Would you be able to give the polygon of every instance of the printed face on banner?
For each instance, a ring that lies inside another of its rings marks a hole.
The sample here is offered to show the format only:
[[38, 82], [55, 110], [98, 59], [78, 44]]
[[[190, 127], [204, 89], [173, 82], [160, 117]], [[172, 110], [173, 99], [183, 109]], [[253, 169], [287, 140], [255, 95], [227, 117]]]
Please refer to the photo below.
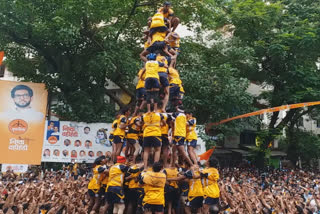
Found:
[[108, 131], [111, 130], [111, 124], [99, 123], [90, 124], [64, 121], [46, 121], [46, 131], [45, 129], [46, 136], [44, 140], [42, 162], [84, 162], [91, 163], [98, 157], [104, 155], [111, 156], [111, 152], [112, 148], [108, 138]]
[[28, 165], [26, 164], [2, 164], [1, 169], [2, 172], [6, 172], [13, 171], [15, 173], [23, 173], [27, 172], [28, 168]]
[[0, 145], [0, 163], [21, 164], [40, 164], [43, 138], [43, 132], [38, 130], [43, 130], [44, 126], [47, 101], [47, 92], [44, 84], [32, 83], [26, 83], [7, 81], [0, 81], [0, 135], [2, 139], [2, 143]]

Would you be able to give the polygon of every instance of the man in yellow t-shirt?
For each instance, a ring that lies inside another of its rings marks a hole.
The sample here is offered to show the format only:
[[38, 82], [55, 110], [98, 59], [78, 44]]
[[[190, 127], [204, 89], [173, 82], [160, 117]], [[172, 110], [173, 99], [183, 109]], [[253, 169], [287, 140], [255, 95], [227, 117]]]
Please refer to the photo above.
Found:
[[126, 153], [125, 151], [126, 157], [130, 152], [130, 156], [133, 155], [133, 163], [135, 163], [135, 161], [138, 155], [140, 150], [140, 146], [138, 142], [139, 135], [140, 129], [141, 131], [140, 122], [141, 116], [134, 116], [129, 120], [128, 127], [128, 131], [126, 137], [127, 141], [126, 148]]
[[[168, 29], [166, 25], [166, 20], [168, 23], [168, 19], [163, 17], [165, 16], [162, 14], [164, 13], [158, 12], [151, 18], [151, 22], [149, 28], [149, 36], [152, 36], [154, 33], [159, 32], [166, 32]], [[170, 21], [169, 23], [169, 29], [170, 27]]]
[[170, 64], [170, 67], [168, 68], [169, 80], [169, 97], [171, 105], [176, 109], [180, 108], [182, 105], [182, 99], [180, 95], [182, 85], [182, 81], [181, 81], [179, 72]]
[[101, 156], [94, 161], [93, 176], [88, 184], [88, 194], [90, 199], [89, 204], [88, 211], [90, 214], [91, 210], [98, 211], [98, 208], [100, 204], [99, 201], [99, 192], [101, 185], [100, 178], [105, 170], [107, 169], [104, 167], [103, 166], [105, 162], [105, 157], [103, 156]]
[[167, 163], [169, 151], [169, 131], [170, 127], [169, 124], [171, 124], [171, 116], [161, 110], [162, 104], [160, 101], [159, 106], [158, 112], [159, 114], [160, 112], [164, 119], [162, 124], [161, 122], [161, 139], [162, 143], [161, 150], [161, 159], [163, 160], [164, 166], [165, 168], [167, 165]]
[[219, 173], [217, 169], [218, 165], [218, 160], [215, 158], [211, 158], [206, 163], [206, 167], [201, 173], [201, 177], [203, 181], [204, 199], [203, 209], [203, 213], [208, 213], [210, 208], [218, 213], [219, 209], [218, 204], [219, 204], [220, 190], [218, 185]]
[[165, 2], [163, 5], [163, 7], [161, 7], [158, 9], [158, 13], [162, 13], [164, 17], [164, 18], [168, 19], [169, 24], [170, 22], [169, 26], [172, 27], [172, 31], [173, 33], [179, 24], [180, 23], [180, 19], [178, 17], [174, 16], [174, 12], [171, 8], [171, 3], [169, 2]]
[[189, 156], [195, 165], [196, 163], [197, 165], [197, 155], [195, 151], [197, 144], [197, 135], [195, 131], [196, 125], [196, 118], [194, 117], [193, 116], [191, 112], [186, 112], [187, 121], [186, 128], [186, 135], [187, 149]]
[[140, 58], [145, 62], [149, 61], [148, 60], [146, 56], [151, 53], [154, 53], [158, 51], [162, 51], [168, 56], [172, 58], [170, 59], [175, 59], [176, 57], [176, 52], [173, 50], [168, 51], [168, 47], [165, 41], [167, 40], [167, 35], [169, 31], [165, 31], [167, 32], [156, 32], [151, 36], [148, 37], [148, 40], [146, 44], [144, 45], [148, 48], [145, 48], [140, 54]]
[[124, 201], [124, 197], [123, 186], [125, 173], [127, 172], [129, 167], [125, 164], [127, 162], [126, 161], [125, 157], [119, 156], [117, 156], [117, 163], [110, 168], [109, 171], [109, 177], [106, 189], [106, 197], [108, 205], [112, 205], [114, 206], [113, 213], [123, 214], [125, 208]]
[[[180, 49], [180, 38], [179, 34], [175, 32], [172, 32], [168, 34], [166, 38], [166, 42], [168, 45], [168, 51], [171, 53], [173, 50], [176, 54], [174, 55], [178, 56], [179, 55], [181, 50]], [[175, 60], [172, 60], [172, 67], [176, 68], [176, 63], [177, 59], [173, 59]]]
[[112, 159], [115, 163], [116, 161], [116, 157], [120, 155], [123, 143], [124, 143], [125, 131], [128, 125], [127, 122], [127, 118], [129, 117], [130, 113], [130, 109], [128, 108], [123, 108], [117, 122], [117, 126], [113, 134], [114, 136], [113, 144], [114, 144], [112, 148], [113, 149], [112, 154]]
[[154, 162], [158, 162], [160, 158], [161, 148], [161, 123], [164, 123], [164, 118], [162, 114], [158, 113], [156, 113], [152, 111], [152, 112], [145, 113], [141, 118], [141, 120], [143, 124], [143, 144], [144, 152], [143, 156], [144, 162], [144, 167], [147, 168], [148, 159], [152, 148], [154, 148]]
[[[158, 70], [159, 79], [162, 89], [163, 87], [164, 96], [162, 102], [162, 108], [161, 108], [164, 113], [166, 110], [167, 105], [169, 98], [169, 87], [168, 72], [168, 68], [166, 67], [160, 67]], [[163, 63], [168, 66], [168, 61], [165, 56], [158, 54], [156, 58], [156, 61]]]
[[[139, 179], [141, 172], [141, 167], [143, 166], [143, 162], [140, 156], [138, 156], [136, 160], [136, 164], [131, 165], [129, 169], [128, 170], [128, 176], [125, 178], [128, 182], [128, 191], [126, 195], [128, 205], [127, 207], [128, 213], [134, 213], [134, 212], [130, 210], [141, 210], [142, 208], [143, 189], [140, 185], [139, 183]], [[139, 169], [139, 171], [136, 170]]]
[[143, 205], [145, 212], [145, 214], [153, 214], [151, 213], [159, 214], [164, 212], [165, 201], [164, 194], [164, 189], [166, 182], [166, 177], [165, 173], [161, 172], [161, 171], [163, 167], [161, 163], [159, 162], [155, 162], [152, 167], [152, 171], [147, 171], [149, 172], [144, 173], [142, 178], [141, 183], [144, 184], [144, 188], [145, 194], [143, 200]]
[[181, 156], [191, 165], [193, 165], [192, 161], [190, 159], [186, 153], [185, 150], [184, 146], [186, 135], [186, 128], [187, 120], [183, 110], [181, 110], [172, 114], [173, 119], [174, 117], [173, 145], [173, 151], [172, 149], [173, 157], [172, 159], [174, 163], [175, 163], [177, 156], [175, 155], [176, 153], [177, 150]]
[[113, 142], [114, 136], [113, 134], [117, 127], [117, 124], [120, 114], [118, 111], [115, 116], [115, 120], [112, 122], [111, 129], [109, 136], [109, 141], [112, 146], [113, 148], [114, 146]]
[[138, 82], [136, 86], [136, 105], [135, 110], [133, 114], [133, 115], [137, 115], [138, 110], [143, 108], [143, 107], [145, 104], [146, 94], [145, 83], [146, 73], [143, 73], [143, 69], [140, 69], [138, 75]]
[[162, 67], [168, 67], [167, 65], [161, 62], [156, 61], [156, 54], [152, 53], [150, 53], [147, 57], [148, 59], [143, 70], [142, 75], [146, 74], [145, 75], [145, 82], [146, 94], [147, 108], [149, 113], [151, 111], [149, 107], [153, 106], [154, 110], [157, 111], [157, 105], [159, 97], [159, 91], [160, 87], [159, 76], [158, 72], [161, 66]]
[[203, 203], [203, 199], [204, 193], [201, 178], [201, 173], [199, 170], [199, 166], [197, 165], [192, 165], [189, 170], [186, 171], [182, 176], [170, 178], [166, 179], [169, 181], [180, 181], [186, 179], [188, 179], [189, 187], [188, 195], [186, 203], [186, 213], [200, 213], [201, 208]]
[[[169, 183], [168, 181], [165, 187], [165, 199], [168, 212], [169, 213], [174, 213], [178, 207], [179, 203], [179, 200], [178, 200], [180, 197], [178, 183], [177, 181], [170, 181]], [[166, 175], [168, 179], [171, 178], [177, 178], [179, 173], [178, 169], [174, 166], [176, 165], [174, 163], [173, 165], [166, 167], [163, 171]]]

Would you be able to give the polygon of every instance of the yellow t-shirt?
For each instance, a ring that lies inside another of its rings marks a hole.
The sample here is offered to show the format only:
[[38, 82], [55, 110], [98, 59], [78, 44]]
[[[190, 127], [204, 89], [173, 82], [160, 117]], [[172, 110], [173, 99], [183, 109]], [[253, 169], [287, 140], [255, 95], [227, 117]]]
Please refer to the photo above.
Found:
[[168, 72], [169, 70], [169, 84], [174, 84], [178, 85], [182, 84], [182, 82], [180, 78], [179, 72], [175, 69], [173, 67], [169, 67]]
[[195, 131], [196, 125], [196, 118], [192, 117], [190, 118], [188, 118], [187, 123], [187, 127], [186, 132], [187, 130], [186, 136], [186, 140], [197, 140], [197, 135]]
[[145, 72], [146, 74], [145, 79], [150, 78], [155, 78], [159, 80], [158, 69], [159, 71], [160, 65], [159, 67], [159, 62], [157, 61], [152, 61], [150, 60], [146, 62], [145, 66], [146, 72]]
[[[178, 175], [179, 173], [177, 168], [165, 168], [165, 173], [166, 171], [167, 178], [174, 178], [178, 177]], [[171, 181], [170, 180], [169, 185], [175, 188], [179, 188], [178, 187], [177, 181]]]
[[[168, 65], [168, 61], [167, 60], [164, 56], [159, 55], [156, 57], [156, 61], [160, 62], [161, 63], [165, 63], [163, 64]], [[165, 67], [159, 67], [158, 73], [159, 71], [159, 73], [162, 72], [167, 72], [167, 68]]]
[[117, 136], [124, 136], [125, 134], [125, 128], [121, 129], [123, 128], [120, 128], [120, 124], [126, 124], [127, 122], [127, 118], [123, 115], [121, 115], [117, 121], [117, 127], [114, 132], [114, 135]]
[[138, 82], [136, 86], [136, 89], [144, 88], [145, 83], [145, 79], [146, 73], [143, 73], [143, 75], [141, 75], [143, 71], [143, 69], [140, 69], [138, 75], [138, 79], [139, 77]]
[[210, 197], [213, 198], [219, 198], [220, 196], [220, 192], [219, 187], [217, 182], [219, 178], [219, 173], [217, 169], [215, 168], [209, 167], [211, 168], [206, 168], [201, 172], [204, 174], [208, 173], [208, 177], [206, 179], [204, 176], [203, 180], [204, 198]]
[[180, 46], [180, 38], [178, 34], [177, 33], [173, 33], [176, 34], [178, 38], [174, 38], [171, 34], [168, 39], [169, 40], [169, 44], [171, 48], [179, 48]]
[[153, 112], [149, 112], [151, 113], [145, 113], [142, 118], [142, 120], [144, 123], [144, 127], [143, 137], [148, 137], [152, 136], [159, 137], [161, 136], [161, 130], [160, 125], [161, 127], [161, 121], [163, 118], [162, 114]]
[[194, 179], [193, 177], [201, 175], [199, 171], [195, 171], [193, 176], [192, 171], [187, 171], [185, 174], [188, 179], [189, 177], [189, 185], [188, 200], [190, 201], [194, 199], [196, 197], [200, 197], [204, 195], [202, 183], [200, 178]]
[[88, 185], [88, 189], [93, 191], [93, 192], [97, 193], [100, 188], [101, 184], [100, 183], [100, 178], [101, 174], [98, 172], [98, 168], [103, 166], [99, 165], [96, 165], [93, 169], [93, 176]]
[[174, 130], [174, 136], [177, 137], [186, 137], [186, 123], [187, 125], [186, 115], [183, 113], [174, 113], [173, 116], [175, 117]]
[[138, 140], [138, 135], [140, 131], [140, 127], [135, 124], [136, 121], [139, 120], [139, 116], [135, 116], [134, 118], [133, 116], [129, 122], [129, 129], [127, 135], [126, 134], [127, 139], [131, 139]]
[[164, 15], [161, 13], [157, 13], [152, 17], [151, 26], [150, 24], [150, 29], [158, 27], [166, 27], [164, 20]]
[[110, 135], [113, 134], [116, 129], [118, 120], [117, 119], [113, 121], [111, 128]]
[[[132, 178], [129, 182], [128, 185], [129, 188], [132, 189], [136, 188], [140, 188], [139, 182], [135, 180], [137, 179], [136, 178], [140, 175], [141, 172], [139, 170], [139, 172], [131, 174]], [[130, 167], [133, 169], [138, 169], [138, 165], [134, 165]]]
[[109, 171], [109, 177], [107, 186], [106, 190], [106, 192], [109, 186], [118, 187], [122, 187], [123, 185], [124, 177], [125, 171], [124, 173], [124, 168], [126, 168], [126, 166], [122, 164], [117, 163], [111, 167]]
[[167, 123], [168, 116], [167, 113], [162, 113], [161, 112], [161, 109], [158, 113], [161, 113], [161, 114], [163, 116], [163, 120], [166, 122], [163, 124], [161, 124], [161, 134], [164, 135], [168, 135], [169, 129], [169, 125]]
[[159, 205], [163, 205], [165, 204], [164, 193], [164, 189], [166, 181], [166, 177], [165, 173], [161, 172], [156, 172], [150, 171], [152, 172], [146, 172], [143, 176], [144, 187], [145, 195], [143, 199], [143, 204]]
[[165, 14], [163, 10], [165, 8], [161, 7], [158, 9], [158, 12], [162, 13], [165, 18], [169, 18], [167, 17], [172, 16], [174, 15], [174, 11], [170, 8]]
[[151, 44], [152, 44], [157, 41], [159, 42], [164, 41], [167, 33], [165, 32], [157, 32], [152, 35], [152, 39]]

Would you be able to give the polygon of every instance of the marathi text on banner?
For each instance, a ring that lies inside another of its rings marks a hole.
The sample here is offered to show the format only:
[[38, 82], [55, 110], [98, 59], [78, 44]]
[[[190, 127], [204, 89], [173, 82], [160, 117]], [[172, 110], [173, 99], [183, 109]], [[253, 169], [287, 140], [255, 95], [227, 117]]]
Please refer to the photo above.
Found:
[[0, 145], [0, 163], [25, 164], [41, 164], [41, 155], [43, 140], [43, 131], [38, 131], [44, 129], [45, 118], [47, 102], [47, 92], [44, 84], [36, 83], [5, 81], [0, 81], [0, 134], [2, 141]]
[[42, 161], [45, 162], [74, 162], [72, 161], [91, 163], [98, 157], [102, 155], [111, 156], [112, 146], [108, 139], [111, 128], [111, 124], [103, 123], [87, 123], [64, 121], [46, 121], [46, 125], [43, 148], [42, 155]]

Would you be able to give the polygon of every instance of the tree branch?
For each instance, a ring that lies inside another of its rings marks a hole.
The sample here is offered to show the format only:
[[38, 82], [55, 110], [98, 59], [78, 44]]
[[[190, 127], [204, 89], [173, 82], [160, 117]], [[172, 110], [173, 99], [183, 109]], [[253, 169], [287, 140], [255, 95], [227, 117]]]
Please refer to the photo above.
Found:
[[146, 3], [141, 3], [137, 4], [137, 7], [147, 6], [151, 6], [154, 5], [154, 2], [144, 2]]
[[104, 91], [107, 96], [108, 96], [120, 106], [120, 108], [123, 108], [125, 105], [117, 96], [112, 93], [113, 92], [108, 89], [105, 89]]
[[138, 6], [138, 1], [140, 0], [134, 0], [134, 3], [132, 8], [126, 20], [122, 26], [120, 28], [116, 35], [115, 40], [117, 41], [120, 35], [123, 30], [124, 29], [125, 29], [129, 22], [131, 17], [134, 15], [135, 11]]
[[271, 120], [269, 124], [269, 129], [273, 129], [278, 119], [279, 113], [280, 112], [273, 112], [272, 115]]
[[284, 119], [278, 124], [276, 128], [279, 128], [284, 126], [288, 124], [288, 123], [292, 118], [298, 110], [299, 109], [290, 109], [288, 113], [286, 115]]
[[[102, 42], [98, 42], [94, 37], [94, 33], [91, 32], [92, 29], [89, 27], [89, 24], [86, 18], [84, 16], [83, 21], [83, 28], [81, 31], [81, 32], [83, 35], [91, 40], [95, 43], [97, 47], [103, 51], [108, 51]], [[133, 93], [123, 85], [121, 84], [117, 78], [113, 78], [111, 79], [110, 79], [113, 83], [117, 85], [120, 89], [131, 97], [131, 101], [134, 96], [134, 93]], [[119, 74], [118, 76], [121, 77], [121, 75], [123, 75], [119, 70], [117, 64], [118, 63], [113, 63], [115, 67], [116, 67]], [[132, 16], [134, 12], [135, 11], [131, 11]], [[139, 1], [137, 0], [135, 2], [135, 4]]]
[[35, 43], [36, 42], [31, 41], [31, 39], [24, 39], [19, 37], [16, 33], [11, 31], [7, 31], [8, 34], [12, 39], [14, 41], [18, 44], [21, 45], [26, 46], [30, 48], [34, 49], [40, 53], [41, 53], [44, 58], [51, 64], [56, 71], [58, 70], [58, 67], [54, 59], [53, 59], [51, 54], [49, 54], [45, 48], [40, 45]]
[[118, 39], [122, 31], [125, 29], [129, 22], [131, 18], [135, 13], [135, 12], [138, 7], [149, 6], [154, 5], [154, 2], [147, 2], [143, 3], [139, 3], [138, 4], [139, 0], [135, 0], [132, 8], [125, 22], [120, 28], [117, 34], [116, 35], [115, 40], [119, 40]]
[[303, 111], [299, 114], [294, 115], [292, 120], [290, 122], [290, 127], [292, 123], [293, 126], [298, 122], [299, 118], [300, 118], [304, 115], [308, 114], [315, 109], [315, 106], [309, 106], [307, 110]]

